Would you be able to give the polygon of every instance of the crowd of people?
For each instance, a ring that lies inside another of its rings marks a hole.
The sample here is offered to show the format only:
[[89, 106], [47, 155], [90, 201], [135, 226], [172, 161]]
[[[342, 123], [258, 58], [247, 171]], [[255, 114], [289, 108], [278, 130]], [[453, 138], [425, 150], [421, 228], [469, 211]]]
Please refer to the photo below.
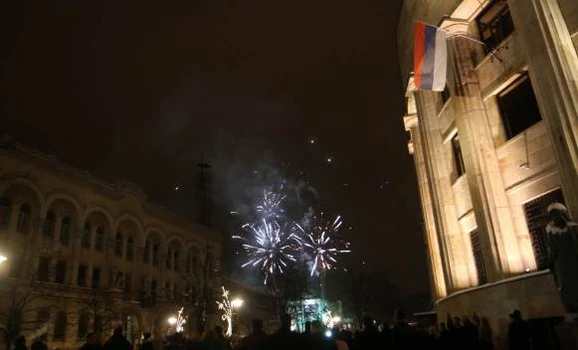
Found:
[[[492, 333], [488, 320], [483, 317], [452, 317], [448, 315], [447, 319], [438, 325], [423, 326], [418, 323], [409, 323], [402, 311], [397, 311], [394, 322], [379, 323], [369, 316], [364, 318], [362, 329], [357, 331], [341, 328], [326, 329], [320, 321], [306, 322], [304, 332], [300, 333], [291, 330], [291, 317], [287, 314], [282, 315], [279, 329], [269, 335], [264, 331], [262, 319], [253, 320], [251, 333], [241, 338], [226, 338], [221, 327], [217, 326], [208, 330], [200, 328], [186, 335], [179, 332], [165, 337], [156, 329], [153, 334], [144, 332], [142, 341], [138, 348], [142, 350], [371, 350], [375, 349], [386, 350], [416, 350], [420, 349], [435, 350], [456, 350], [460, 349], [483, 350], [493, 350]], [[97, 333], [91, 333], [86, 336], [86, 341], [79, 350], [131, 350], [135, 347], [125, 338], [122, 327], [117, 327], [110, 338], [103, 342]], [[518, 309], [510, 314], [511, 321], [508, 332], [509, 348], [513, 350], [531, 350], [531, 344], [529, 327]], [[37, 340], [31, 346], [31, 350], [48, 350], [43, 340]], [[24, 337], [19, 337], [15, 343], [15, 350], [27, 350]]]

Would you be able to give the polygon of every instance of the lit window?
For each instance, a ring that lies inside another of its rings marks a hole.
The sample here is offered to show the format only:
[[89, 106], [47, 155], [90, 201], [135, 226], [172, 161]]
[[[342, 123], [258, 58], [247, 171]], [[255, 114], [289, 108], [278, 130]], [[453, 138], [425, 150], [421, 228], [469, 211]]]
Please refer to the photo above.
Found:
[[510, 139], [519, 134], [538, 122], [542, 119], [530, 80], [526, 73], [498, 95], [499, 106], [506, 133], [507, 138]]

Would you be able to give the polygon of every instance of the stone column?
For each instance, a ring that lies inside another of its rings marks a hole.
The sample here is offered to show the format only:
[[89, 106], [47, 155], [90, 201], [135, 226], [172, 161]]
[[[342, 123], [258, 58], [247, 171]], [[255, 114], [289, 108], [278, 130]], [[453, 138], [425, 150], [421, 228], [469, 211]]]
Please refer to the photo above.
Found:
[[72, 259], [68, 263], [67, 269], [68, 269], [67, 283], [71, 285], [76, 285], [76, 279], [78, 272], [78, 268], [82, 249], [81, 244], [81, 240], [83, 233], [84, 229], [83, 224], [81, 227], [73, 231], [72, 236], [70, 241], [71, 249], [71, 255]]
[[430, 182], [429, 182], [425, 165], [424, 151], [419, 128], [418, 115], [411, 115], [404, 118], [406, 130], [410, 130], [412, 145], [412, 150], [409, 152], [413, 154], [418, 183], [418, 187], [421, 201], [421, 207], [423, 215], [424, 235], [428, 256], [428, 266], [430, 274], [430, 281], [432, 293], [435, 301], [447, 295], [446, 282], [443, 266], [443, 260], [440, 247], [440, 239], [439, 232], [436, 226], [432, 203]]
[[22, 276], [26, 278], [36, 278], [36, 274], [38, 270], [38, 266], [40, 255], [44, 252], [43, 241], [43, 227], [44, 221], [40, 219], [35, 219], [30, 221], [30, 228], [27, 234], [27, 246], [25, 249], [25, 254], [24, 258], [25, 264], [28, 268], [24, 272]]
[[442, 253], [443, 267], [445, 278], [447, 293], [472, 286], [474, 284], [470, 280], [468, 262], [469, 256], [464, 247], [463, 236], [459, 225], [450, 176], [450, 166], [443, 150], [443, 141], [438, 120], [435, 96], [434, 92], [420, 91], [415, 92], [417, 108], [420, 124], [419, 132], [423, 147], [424, 163], [430, 185], [430, 191], [434, 217], [439, 233], [439, 242]]
[[448, 40], [448, 54], [450, 61], [450, 69], [453, 73], [453, 80], [449, 79], [456, 110], [456, 124], [460, 140], [465, 168], [475, 216], [482, 248], [482, 253], [487, 270], [488, 281], [495, 281], [512, 274], [521, 273], [525, 270], [516, 236], [509, 203], [505, 190], [485, 106], [482, 97], [479, 81], [472, 58], [473, 45], [479, 45], [464, 37], [454, 36]]
[[144, 274], [144, 247], [139, 247], [135, 249], [136, 251], [133, 264], [134, 268], [133, 269], [133, 283], [131, 287], [132, 292], [140, 292], [141, 286], [141, 281]]
[[542, 116], [548, 125], [550, 137], [558, 164], [558, 171], [560, 175], [564, 197], [571, 213], [578, 218], [578, 57], [569, 32], [568, 27], [563, 17], [557, 0], [508, 0], [516, 30], [529, 61], [529, 73]]
[[168, 255], [164, 254], [159, 257], [159, 259], [160, 279], [158, 289], [159, 293], [159, 297], [166, 298], [168, 294], [166, 290], [166, 280], [167, 282], [166, 262], [167, 256]]
[[111, 276], [111, 270], [112, 264], [114, 257], [114, 251], [113, 253], [114, 245], [114, 237], [111, 231], [110, 233], [103, 238], [105, 239], [104, 246], [104, 263], [102, 267], [101, 274], [101, 284], [104, 289], [108, 289], [115, 288], [114, 281], [115, 276]]

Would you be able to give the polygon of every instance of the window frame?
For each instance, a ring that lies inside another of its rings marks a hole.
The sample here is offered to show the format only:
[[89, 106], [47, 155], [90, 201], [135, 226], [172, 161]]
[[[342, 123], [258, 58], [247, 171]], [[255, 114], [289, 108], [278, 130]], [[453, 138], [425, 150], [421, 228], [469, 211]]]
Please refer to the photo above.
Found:
[[[497, 104], [505, 134], [507, 140], [510, 140], [523, 133], [530, 128], [543, 120], [539, 107], [536, 95], [533, 88], [532, 82], [527, 71], [525, 73], [516, 78], [515, 80], [496, 95], [497, 100]], [[531, 124], [528, 124], [524, 127], [514, 132], [510, 122], [514, 116], [509, 116], [506, 112], [506, 105], [505, 100], [507, 96], [526, 83], [528, 83], [532, 94], [533, 100], [535, 101], [538, 114], [540, 119]]]
[[[476, 16], [475, 20], [481, 41], [485, 44], [486, 52], [488, 54], [493, 50], [494, 50], [510, 36], [515, 32], [515, 28], [511, 14], [511, 12], [506, 0], [493, 0]], [[505, 6], [489, 19], [487, 24], [482, 22], [483, 17], [487, 15], [498, 6], [505, 3]], [[508, 33], [504, 34], [504, 30], [509, 30], [506, 25], [502, 25], [504, 20], [509, 20], [509, 25], [511, 29]], [[485, 33], [488, 31], [495, 31], [489, 37], [485, 37]]]

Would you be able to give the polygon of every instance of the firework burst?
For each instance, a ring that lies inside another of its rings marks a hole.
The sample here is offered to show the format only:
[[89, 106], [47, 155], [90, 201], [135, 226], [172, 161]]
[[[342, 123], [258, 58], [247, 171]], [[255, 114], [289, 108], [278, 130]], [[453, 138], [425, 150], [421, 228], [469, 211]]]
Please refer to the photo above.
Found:
[[270, 276], [276, 273], [283, 274], [289, 263], [296, 261], [296, 256], [299, 246], [299, 239], [295, 233], [295, 229], [293, 225], [280, 225], [275, 221], [270, 222], [264, 217], [260, 224], [246, 224], [242, 227], [250, 234], [250, 239], [240, 236], [233, 236], [233, 239], [238, 239], [244, 242], [242, 246], [248, 257], [248, 261], [243, 264], [242, 267], [252, 266], [260, 269], [264, 275], [264, 284], [266, 284]]
[[282, 202], [286, 199], [286, 195], [268, 190], [264, 190], [262, 199], [260, 203], [256, 207], [256, 211], [258, 215], [262, 218], [269, 219], [279, 219], [282, 214], [283, 214], [284, 210], [281, 206]]
[[313, 261], [310, 272], [312, 277], [315, 273], [335, 268], [338, 262], [337, 259], [340, 254], [350, 253], [349, 242], [345, 242], [335, 236], [342, 224], [341, 216], [337, 216], [333, 221], [325, 221], [323, 217], [323, 212], [317, 217], [315, 217], [313, 223], [307, 231], [300, 226], [296, 224], [296, 226], [302, 233], [300, 240], [301, 245], [306, 253], [310, 256]]

